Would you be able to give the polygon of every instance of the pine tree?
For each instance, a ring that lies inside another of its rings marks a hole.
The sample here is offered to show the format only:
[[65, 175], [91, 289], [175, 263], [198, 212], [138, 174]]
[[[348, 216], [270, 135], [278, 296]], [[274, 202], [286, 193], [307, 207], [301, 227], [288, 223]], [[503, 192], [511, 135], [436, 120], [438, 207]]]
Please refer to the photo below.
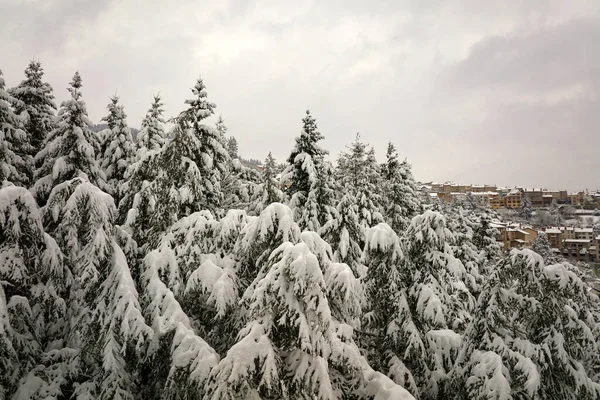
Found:
[[[326, 295], [325, 280], [317, 256], [312, 253], [306, 243], [284, 243], [270, 256], [268, 272], [257, 281], [251, 300], [248, 323], [240, 333], [239, 340], [211, 373], [209, 395], [214, 399], [246, 399], [250, 398], [281, 399], [393, 398], [402, 399], [413, 398], [407, 392], [387, 380], [383, 389], [381, 376], [372, 376], [373, 372], [360, 355], [351, 341], [343, 342], [337, 335]], [[370, 377], [374, 382], [366, 384]]]
[[40, 364], [45, 354], [59, 346], [65, 334], [66, 314], [65, 296], [71, 281], [70, 272], [63, 267], [62, 255], [55, 241], [43, 229], [38, 207], [29, 191], [11, 184], [6, 184], [0, 188], [0, 265], [0, 355], [0, 397], [10, 398], [17, 388], [26, 384], [18, 380], [36, 372], [45, 372]]
[[331, 212], [331, 204], [327, 204], [330, 191], [328, 180], [331, 179], [323, 158], [328, 153], [318, 146], [317, 142], [323, 139], [323, 135], [318, 130], [316, 121], [307, 110], [306, 116], [303, 120], [303, 130], [300, 136], [296, 138], [296, 144], [287, 161], [287, 166], [284, 172], [282, 181], [286, 188], [286, 192], [290, 199], [290, 205], [295, 214], [295, 219], [301, 228], [315, 231], [328, 219], [327, 212]]
[[[57, 107], [54, 100], [53, 90], [49, 83], [43, 81], [44, 71], [41, 65], [40, 61], [32, 60], [25, 70], [26, 79], [21, 82], [18, 86], [9, 90], [10, 93], [17, 101], [15, 109], [16, 114], [24, 117], [24, 129], [27, 135], [30, 147], [28, 155], [33, 159], [37, 153], [41, 150], [46, 139], [55, 126], [55, 115]], [[33, 170], [30, 171], [29, 179], [33, 180]]]
[[149, 151], [159, 150], [166, 143], [166, 134], [163, 126], [165, 123], [163, 116], [164, 110], [160, 95], [155, 95], [151, 107], [147, 112], [142, 122], [140, 131], [138, 134], [136, 144], [136, 161], [141, 160], [144, 155]]
[[348, 153], [342, 153], [338, 160], [338, 174], [342, 187], [352, 192], [355, 197], [356, 197], [359, 209], [359, 217], [362, 225], [366, 228], [373, 226], [384, 220], [379, 210], [380, 206], [379, 188], [378, 185], [380, 178], [378, 167], [374, 154], [374, 150], [370, 148], [360, 140], [360, 135], [357, 133], [355, 140], [348, 149]]
[[54, 187], [63, 182], [79, 177], [86, 180], [101, 188], [105, 186], [104, 177], [95, 160], [94, 133], [90, 130], [91, 124], [88, 118], [86, 106], [81, 94], [82, 81], [80, 75], [76, 72], [70, 84], [69, 91], [71, 95], [71, 99], [62, 103], [58, 115], [58, 122], [56, 127], [46, 139], [43, 148], [36, 156], [36, 165], [40, 165], [34, 175], [36, 181], [31, 189], [39, 205], [45, 205], [50, 194]]
[[258, 217], [248, 224], [241, 234], [239, 241], [235, 245], [234, 253], [238, 263], [237, 273], [240, 280], [242, 290], [246, 290], [260, 273], [272, 252], [282, 244], [286, 242], [297, 243], [300, 239], [300, 228], [295, 222], [293, 216], [293, 211], [285, 205], [280, 203], [272, 203], [265, 208]]
[[265, 160], [264, 167], [261, 173], [261, 182], [257, 188], [256, 192], [248, 209], [253, 213], [258, 215], [269, 205], [276, 202], [284, 202], [284, 195], [279, 187], [279, 183], [276, 177], [276, 167], [275, 160], [270, 152]]
[[532, 250], [541, 256], [544, 260], [544, 262], [549, 264], [557, 260], [555, 258], [551, 248], [550, 243], [545, 232], [540, 231], [537, 235], [532, 244]]
[[446, 214], [448, 221], [448, 227], [454, 235], [454, 240], [451, 247], [455, 257], [463, 263], [470, 279], [465, 280], [465, 283], [476, 298], [479, 293], [485, 276], [481, 273], [489, 268], [485, 250], [478, 249], [473, 240], [475, 234], [474, 230], [477, 226], [476, 216], [473, 213], [465, 212], [461, 206], [451, 212]]
[[239, 157], [238, 152], [238, 147], [237, 140], [232, 135], [227, 141], [227, 150], [229, 154], [232, 159], [235, 159]]
[[65, 263], [73, 274], [74, 282], [70, 290], [68, 314], [69, 318], [69, 334], [66, 341], [66, 357], [58, 362], [64, 366], [56, 368], [72, 370], [71, 376], [62, 376], [61, 386], [70, 387], [75, 395], [90, 398], [134, 398], [137, 391], [136, 366], [145, 356], [146, 347], [152, 338], [152, 331], [145, 323], [138, 300], [138, 294], [123, 251], [116, 242], [116, 236], [112, 222], [116, 212], [112, 197], [82, 177], [77, 177], [53, 187], [43, 217], [46, 230], [55, 237], [65, 256]]
[[0, 182], [8, 180], [17, 185], [27, 187], [29, 182], [28, 174], [31, 162], [27, 155], [27, 149], [28, 143], [26, 134], [22, 129], [22, 121], [14, 112], [12, 106], [16, 101], [5, 89], [5, 82], [0, 69]]
[[499, 233], [497, 229], [493, 227], [491, 217], [487, 212], [480, 215], [479, 220], [473, 229], [473, 244], [479, 249], [484, 251], [487, 260], [497, 260], [501, 254], [501, 247], [497, 240], [499, 236]]
[[349, 192], [342, 197], [337, 206], [337, 212], [334, 218], [326, 222], [318, 232], [333, 248], [333, 261], [340, 263], [344, 263], [348, 265], [355, 276], [362, 277], [365, 273], [366, 269], [362, 262], [362, 245], [364, 242], [364, 231], [358, 217], [358, 207], [355, 199]]
[[206, 118], [214, 114], [215, 104], [208, 102], [206, 88], [201, 78], [198, 78], [197, 82], [191, 92], [197, 97], [184, 101], [189, 105], [188, 109], [182, 112], [176, 119], [181, 130], [186, 131], [185, 136], [189, 137], [190, 142], [188, 145], [197, 150], [195, 154], [190, 157], [196, 164], [200, 173], [202, 184], [200, 188], [202, 194], [201, 203], [201, 209], [215, 210], [219, 208], [223, 199], [220, 183], [223, 175], [226, 171], [229, 158], [228, 154], [223, 145], [223, 136], [216, 129], [200, 123]]
[[597, 378], [598, 352], [598, 339], [593, 337], [593, 332], [598, 330], [598, 317], [593, 315], [594, 305], [587, 286], [564, 264], [545, 266], [541, 257], [530, 250], [512, 250], [510, 255], [499, 263], [490, 276], [479, 298], [472, 320], [465, 334], [453, 375], [451, 388], [458, 399], [497, 399], [530, 398], [593, 399], [599, 395], [600, 384], [593, 380]]
[[522, 192], [522, 196], [521, 203], [519, 210], [519, 216], [524, 219], [528, 221], [530, 220], [533, 212], [532, 209], [532, 204], [530, 199], [528, 195], [524, 192]]
[[399, 163], [398, 158], [397, 151], [391, 142], [389, 142], [386, 154], [387, 159], [383, 167], [384, 191], [383, 202], [385, 205], [385, 213], [386, 217], [393, 229], [397, 232], [403, 232], [408, 226], [412, 218], [421, 211], [421, 207], [419, 198], [414, 181], [410, 172], [410, 166], [405, 162]]
[[123, 196], [123, 190], [122, 186], [125, 181], [127, 170], [134, 161], [135, 153], [133, 141], [129, 127], [127, 126], [126, 117], [123, 106], [119, 104], [119, 98], [113, 95], [111, 102], [108, 106], [109, 114], [103, 120], [108, 122], [110, 129], [110, 134], [105, 139], [105, 151], [101, 158], [100, 165], [106, 177], [109, 192], [113, 197], [117, 206]]
[[205, 87], [200, 78], [192, 90], [197, 98], [185, 101], [190, 107], [173, 120], [177, 123], [170, 134], [172, 138], [160, 150], [147, 152], [142, 159], [132, 166], [128, 175], [130, 180], [124, 188], [123, 204], [120, 208], [120, 221], [125, 220], [125, 228], [130, 232], [140, 248], [153, 248], [158, 245], [161, 237], [174, 222], [181, 218], [201, 210], [208, 210], [214, 213], [222, 212], [224, 195], [221, 184], [228, 171], [229, 157], [222, 144], [222, 135], [216, 130], [200, 122], [212, 114], [215, 105], [207, 101]]
[[370, 332], [377, 332], [376, 341], [370, 343], [374, 359], [381, 363], [379, 368], [387, 372], [397, 383], [410, 388], [413, 393], [418, 393], [421, 398], [443, 398], [447, 396], [444, 385], [458, 352], [461, 333], [470, 319], [470, 312], [474, 306], [475, 300], [463, 281], [470, 278], [461, 262], [454, 257], [450, 246], [454, 237], [446, 227], [445, 218], [440, 214], [429, 210], [424, 213], [414, 217], [406, 233], [406, 251], [403, 259], [398, 239], [389, 226], [385, 224], [378, 225], [367, 233], [367, 243], [364, 250], [368, 268], [366, 281], [367, 297], [370, 307], [365, 318]]
[[405, 387], [415, 395], [419, 396], [415, 373], [421, 372], [415, 369], [417, 364], [425, 355], [425, 345], [408, 304], [408, 292], [404, 286], [402, 273], [405, 261], [399, 238], [389, 225], [382, 223], [367, 229], [364, 252], [364, 260], [368, 268], [365, 280], [366, 306], [363, 310], [363, 331], [360, 337], [361, 347], [366, 349], [368, 358], [376, 370], [386, 372], [398, 383]]

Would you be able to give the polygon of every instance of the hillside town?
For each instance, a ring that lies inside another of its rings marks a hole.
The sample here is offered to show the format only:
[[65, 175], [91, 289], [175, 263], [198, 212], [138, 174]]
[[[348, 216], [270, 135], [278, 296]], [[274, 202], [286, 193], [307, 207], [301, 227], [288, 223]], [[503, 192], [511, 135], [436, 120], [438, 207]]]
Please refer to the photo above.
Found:
[[[556, 190], [519, 187], [510, 188], [493, 185], [466, 185], [450, 182], [442, 183], [429, 182], [421, 184], [422, 190], [429, 192], [431, 199], [443, 204], [469, 202], [484, 207], [488, 207], [496, 212], [499, 218], [493, 218], [491, 225], [499, 231], [497, 239], [505, 251], [517, 248], [531, 248], [539, 233], [544, 231], [554, 253], [572, 261], [580, 261], [594, 264], [600, 262], [600, 210], [600, 192]], [[519, 212], [525, 207], [530, 207], [530, 216], [524, 219]], [[557, 216], [552, 219], [552, 214]]]

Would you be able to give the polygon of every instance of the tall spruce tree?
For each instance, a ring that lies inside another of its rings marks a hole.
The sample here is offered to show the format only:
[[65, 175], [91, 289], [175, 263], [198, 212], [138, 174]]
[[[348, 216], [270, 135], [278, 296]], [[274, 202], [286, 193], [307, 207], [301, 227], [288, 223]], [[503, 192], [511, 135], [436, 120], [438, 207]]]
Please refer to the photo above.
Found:
[[307, 110], [306, 116], [303, 120], [303, 129], [300, 136], [296, 138], [296, 144], [287, 160], [287, 166], [283, 173], [283, 183], [290, 200], [290, 205], [295, 214], [295, 219], [302, 229], [317, 230], [329, 218], [328, 213], [332, 211], [329, 196], [331, 190], [329, 186], [330, 174], [323, 158], [328, 153], [317, 145], [324, 137], [319, 131], [315, 120]]
[[519, 210], [519, 216], [524, 219], [528, 221], [530, 220], [533, 214], [533, 207], [530, 199], [526, 192], [522, 192], [521, 204]]
[[374, 226], [383, 221], [383, 218], [380, 212], [380, 199], [379, 195], [380, 189], [378, 186], [380, 176], [377, 163], [375, 159], [374, 150], [360, 140], [360, 134], [357, 133], [355, 140], [348, 148], [348, 153], [342, 153], [338, 159], [338, 178], [342, 186], [356, 197], [359, 210], [359, 216], [361, 224], [366, 228]]
[[252, 199], [249, 209], [251, 213], [258, 215], [269, 205], [276, 202], [284, 202], [284, 195], [279, 186], [279, 183], [276, 174], [276, 164], [271, 152], [269, 152], [264, 164], [260, 179], [261, 183], [258, 186]]
[[125, 177], [128, 169], [134, 161], [135, 157], [135, 151], [130, 129], [127, 125], [124, 107], [120, 104], [118, 96], [113, 96], [109, 105], [108, 104], [109, 115], [102, 119], [109, 122], [110, 131], [104, 139], [104, 153], [100, 158], [100, 165], [105, 175], [107, 182], [107, 188], [115, 200], [117, 206], [123, 196], [124, 189], [121, 187], [125, 182]]
[[214, 109], [216, 105], [208, 101], [206, 89], [202, 79], [199, 77], [192, 91], [195, 97], [184, 102], [190, 107], [177, 117], [178, 126], [186, 132], [186, 136], [193, 140], [191, 142], [198, 151], [189, 158], [197, 164], [200, 173], [202, 184], [200, 188], [202, 194], [201, 205], [202, 209], [216, 210], [220, 207], [223, 200], [223, 195], [220, 185], [223, 175], [226, 171], [228, 162], [230, 157], [224, 147], [224, 140], [219, 131], [207, 125], [200, 123], [206, 118], [214, 114]]
[[473, 319], [466, 331], [452, 376], [450, 387], [456, 398], [484, 400], [493, 399], [532, 398], [569, 399], [596, 399], [600, 393], [597, 369], [600, 362], [597, 349], [598, 337], [593, 334], [598, 331], [597, 297], [590, 294], [589, 288], [566, 263], [545, 266], [542, 258], [530, 250], [514, 250], [497, 265], [484, 287], [473, 315]]
[[117, 243], [117, 235], [112, 224], [116, 211], [112, 197], [95, 185], [104, 181], [95, 161], [94, 146], [90, 143], [93, 139], [84, 102], [81, 98], [81, 77], [76, 73], [69, 89], [72, 99], [62, 104], [59, 113], [60, 120], [57, 127], [48, 138], [46, 147], [38, 155], [43, 162], [36, 174], [40, 177], [32, 190], [46, 205], [41, 209], [45, 230], [55, 238], [64, 255], [64, 261], [73, 276], [73, 283], [70, 287], [67, 312], [68, 320], [68, 334], [64, 339], [63, 345], [48, 362], [47, 370], [54, 371], [41, 379], [47, 383], [39, 387], [40, 393], [59, 387], [65, 395], [87, 398], [134, 398], [137, 388], [135, 365], [144, 356], [145, 348], [153, 333], [145, 324], [137, 297], [137, 292], [123, 251]]
[[65, 334], [66, 318], [66, 295], [71, 282], [70, 270], [64, 268], [62, 254], [55, 241], [44, 231], [39, 210], [30, 192], [24, 188], [5, 183], [0, 189], [0, 293], [0, 398], [10, 398], [21, 388], [28, 385], [36, 374], [44, 376], [46, 372], [43, 362], [49, 354], [59, 348]]
[[324, 224], [318, 232], [332, 248], [333, 252], [333, 261], [340, 263], [344, 263], [348, 265], [356, 277], [362, 277], [365, 273], [366, 269], [362, 262], [362, 248], [364, 241], [364, 231], [363, 227], [360, 223], [358, 215], [358, 207], [356, 203], [356, 199], [350, 193], [346, 193], [338, 203], [335, 216]]
[[160, 95], [155, 95], [151, 107], [147, 112], [142, 122], [140, 131], [137, 136], [136, 145], [136, 161], [138, 161], [149, 151], [159, 150], [166, 143], [166, 134], [164, 128], [165, 121], [163, 117], [164, 110], [162, 100]]
[[16, 101], [5, 89], [5, 82], [0, 69], [0, 182], [7, 180], [17, 185], [27, 187], [30, 181], [28, 176], [31, 165], [31, 160], [27, 150], [29, 146], [26, 133], [22, 128], [24, 122], [14, 113], [13, 106]]
[[231, 158], [234, 159], [239, 157], [238, 152], [238, 147], [237, 140], [232, 135], [227, 141], [227, 150]]
[[[29, 150], [28, 155], [33, 159], [42, 148], [46, 138], [55, 127], [55, 116], [57, 108], [54, 100], [53, 89], [49, 83], [43, 81], [44, 71], [39, 60], [31, 60], [25, 71], [26, 79], [21, 82], [18, 86], [10, 89], [9, 92], [17, 101], [15, 108], [15, 113], [23, 117], [24, 129], [27, 135], [29, 145]], [[29, 174], [30, 182], [33, 178], [34, 169], [33, 164]]]
[[86, 106], [81, 93], [82, 81], [80, 75], [76, 72], [68, 89], [71, 95], [71, 99], [62, 103], [58, 115], [57, 126], [46, 139], [43, 148], [36, 156], [36, 164], [41, 165], [34, 174], [35, 182], [31, 190], [40, 206], [45, 205], [54, 187], [61, 183], [78, 177], [87, 180], [101, 188], [105, 187], [104, 175], [98, 167], [95, 160], [95, 149], [93, 145], [95, 141], [94, 133], [90, 129], [91, 123], [88, 118]]
[[397, 152], [393, 144], [389, 141], [386, 155], [387, 161], [382, 168], [382, 172], [384, 183], [384, 190], [383, 201], [386, 217], [393, 229], [397, 232], [403, 232], [408, 226], [412, 218], [421, 211], [420, 199], [408, 164], [404, 162], [399, 163]]

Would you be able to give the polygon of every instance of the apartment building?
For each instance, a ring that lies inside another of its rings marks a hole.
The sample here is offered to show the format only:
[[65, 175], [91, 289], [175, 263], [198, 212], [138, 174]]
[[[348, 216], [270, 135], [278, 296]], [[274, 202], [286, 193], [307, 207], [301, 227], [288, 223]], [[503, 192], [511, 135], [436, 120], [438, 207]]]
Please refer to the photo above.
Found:
[[[432, 182], [425, 185], [430, 191], [430, 193], [437, 193], [440, 200], [448, 202], [459, 200], [463, 200], [465, 195], [469, 193], [484, 196], [485, 193], [488, 199], [479, 198], [482, 203], [489, 204], [490, 208], [497, 209], [503, 208], [512, 209], [516, 209], [520, 208], [523, 196], [527, 195], [531, 202], [533, 207], [550, 207], [554, 201], [560, 204], [570, 204], [576, 206], [582, 206], [585, 201], [585, 196], [584, 192], [574, 192], [570, 193], [565, 190], [551, 190], [540, 188], [527, 188], [519, 187], [511, 189], [494, 185], [480, 185], [458, 184], [451, 182], [446, 182], [442, 184]], [[600, 193], [596, 193], [594, 199], [596, 199], [600, 208]]]
[[584, 203], [584, 192], [572, 192], [568, 195], [570, 202], [570, 204], [574, 206], [582, 206]]
[[545, 230], [546, 235], [551, 247], [558, 250], [562, 249], [562, 231], [558, 228], [549, 228]]
[[504, 205], [507, 208], [512, 209], [516, 209], [520, 208], [521, 205], [522, 195], [520, 191], [516, 189], [513, 189], [508, 193], [504, 199], [505, 200]]
[[504, 206], [504, 202], [502, 197], [501, 197], [500, 193], [495, 193], [489, 192], [492, 193], [488, 196], [489, 200], [489, 207], [495, 210], [500, 209]]
[[491, 225], [494, 228], [498, 230], [497, 240], [502, 246], [505, 251], [509, 251], [515, 248], [529, 248], [532, 246], [533, 242], [537, 236], [537, 231], [530, 226], [519, 224], [509, 224], [498, 221], [493, 221]]
[[569, 259], [578, 261], [595, 262], [600, 259], [598, 256], [598, 240], [600, 236], [596, 237], [592, 228], [555, 227], [544, 229], [549, 242], [554, 251]]

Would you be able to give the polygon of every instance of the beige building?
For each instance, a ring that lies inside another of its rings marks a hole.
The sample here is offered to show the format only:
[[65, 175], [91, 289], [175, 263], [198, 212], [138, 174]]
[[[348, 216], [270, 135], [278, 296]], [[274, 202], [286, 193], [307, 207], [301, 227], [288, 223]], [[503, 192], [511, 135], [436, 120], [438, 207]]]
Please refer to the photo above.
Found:
[[520, 208], [521, 204], [522, 195], [520, 191], [516, 189], [512, 189], [507, 195], [504, 199], [504, 206], [507, 208], [512, 209], [516, 209]]

